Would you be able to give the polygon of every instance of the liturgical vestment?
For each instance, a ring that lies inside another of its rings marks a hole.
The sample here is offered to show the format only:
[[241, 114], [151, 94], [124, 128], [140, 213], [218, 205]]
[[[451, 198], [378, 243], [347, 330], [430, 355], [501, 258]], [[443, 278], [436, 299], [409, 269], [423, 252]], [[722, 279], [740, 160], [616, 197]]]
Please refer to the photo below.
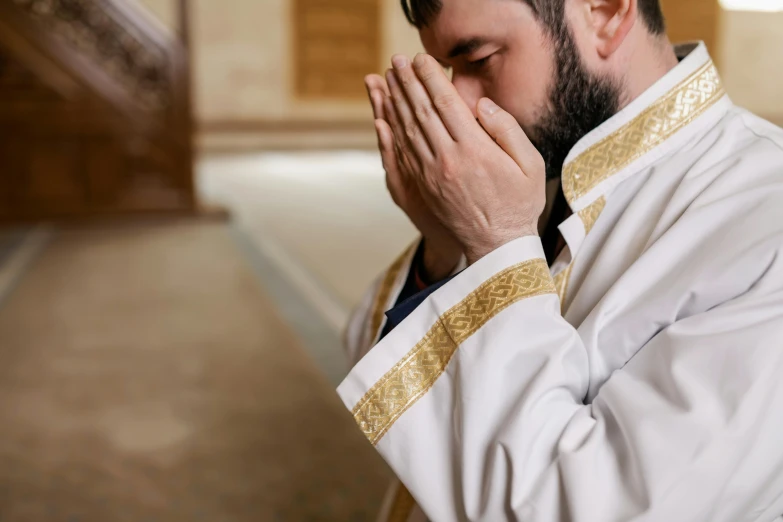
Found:
[[565, 160], [561, 188], [573, 213], [558, 227], [568, 245], [549, 267], [539, 237], [524, 237], [506, 244], [460, 272], [434, 292], [379, 341], [387, 310], [393, 307], [408, 274], [415, 248], [408, 249], [372, 287], [347, 329], [347, 347], [354, 366], [337, 391], [359, 427], [399, 478], [385, 509], [384, 520], [574, 522], [655, 521], [771, 521], [783, 515], [783, 130], [732, 104], [703, 43], [677, 47], [680, 63], [638, 98], [578, 142]]

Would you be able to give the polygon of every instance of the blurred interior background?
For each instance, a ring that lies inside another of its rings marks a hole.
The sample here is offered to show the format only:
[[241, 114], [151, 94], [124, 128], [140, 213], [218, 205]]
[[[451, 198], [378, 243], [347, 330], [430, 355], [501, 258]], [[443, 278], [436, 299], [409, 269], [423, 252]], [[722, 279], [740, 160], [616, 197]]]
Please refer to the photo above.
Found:
[[[397, 0], [0, 0], [0, 519], [4, 521], [373, 521], [390, 475], [361, 435], [332, 391], [347, 371], [340, 347], [341, 330], [367, 285], [415, 236], [415, 231], [387, 196], [362, 77], [384, 70], [392, 53], [420, 51], [417, 32], [407, 25]], [[705, 40], [734, 102], [783, 125], [783, 0], [663, 0], [672, 41]]]

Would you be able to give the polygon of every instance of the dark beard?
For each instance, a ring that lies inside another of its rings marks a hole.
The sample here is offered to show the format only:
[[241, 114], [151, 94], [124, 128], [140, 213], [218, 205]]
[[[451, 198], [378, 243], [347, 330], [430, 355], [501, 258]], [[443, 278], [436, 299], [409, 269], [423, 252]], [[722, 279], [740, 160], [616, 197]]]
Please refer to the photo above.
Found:
[[552, 87], [549, 96], [548, 111], [534, 127], [532, 134], [536, 138], [531, 140], [545, 160], [547, 180], [559, 178], [567, 155], [576, 143], [589, 132], [611, 117], [619, 110], [621, 88], [609, 78], [596, 76], [586, 70], [570, 31], [564, 22], [562, 27], [557, 28], [551, 36], [555, 51], [556, 68]]

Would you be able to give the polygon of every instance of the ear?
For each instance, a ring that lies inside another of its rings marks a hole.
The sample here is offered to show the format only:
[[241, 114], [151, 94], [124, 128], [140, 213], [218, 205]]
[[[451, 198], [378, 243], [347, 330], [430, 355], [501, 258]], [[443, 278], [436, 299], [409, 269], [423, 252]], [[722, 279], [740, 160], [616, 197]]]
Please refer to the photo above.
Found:
[[590, 11], [590, 16], [596, 40], [596, 50], [602, 58], [608, 58], [620, 47], [637, 21], [638, 15], [637, 0], [588, 0]]

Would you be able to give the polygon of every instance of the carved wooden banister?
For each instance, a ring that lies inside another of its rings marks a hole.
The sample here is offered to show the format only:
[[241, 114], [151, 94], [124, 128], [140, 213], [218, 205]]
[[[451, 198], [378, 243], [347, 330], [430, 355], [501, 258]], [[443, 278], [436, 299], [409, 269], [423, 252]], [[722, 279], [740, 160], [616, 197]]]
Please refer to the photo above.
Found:
[[[138, 3], [126, 0], [0, 0], [0, 53], [29, 71], [47, 88], [59, 93], [63, 103], [45, 109], [41, 104], [31, 108], [32, 99], [0, 102], [0, 139], [5, 132], [11, 140], [15, 127], [39, 136], [49, 129], [67, 143], [72, 136], [99, 135], [121, 157], [110, 161], [132, 173], [105, 185], [113, 187], [128, 180], [125, 194], [115, 194], [116, 202], [95, 204], [94, 190], [88, 186], [82, 200], [74, 202], [68, 213], [87, 214], [138, 211], [147, 208], [154, 210], [194, 209], [192, 170], [190, 70], [187, 43], [187, 20], [180, 20], [180, 35], [170, 33], [153, 21]], [[25, 203], [10, 197], [17, 209], [5, 207], [0, 197], [0, 222], [5, 216], [47, 214], [39, 203], [36, 210], [25, 209]], [[4, 179], [0, 169], [0, 192], [4, 183], [22, 195], [27, 190]], [[178, 9], [181, 17], [187, 16], [187, 0], [181, 0]], [[46, 110], [50, 111], [51, 121], [39, 122]], [[17, 161], [23, 175], [25, 160]], [[36, 125], [28, 125], [33, 119], [40, 119]], [[168, 197], [158, 196], [168, 190]], [[82, 145], [80, 150], [93, 150]]]

